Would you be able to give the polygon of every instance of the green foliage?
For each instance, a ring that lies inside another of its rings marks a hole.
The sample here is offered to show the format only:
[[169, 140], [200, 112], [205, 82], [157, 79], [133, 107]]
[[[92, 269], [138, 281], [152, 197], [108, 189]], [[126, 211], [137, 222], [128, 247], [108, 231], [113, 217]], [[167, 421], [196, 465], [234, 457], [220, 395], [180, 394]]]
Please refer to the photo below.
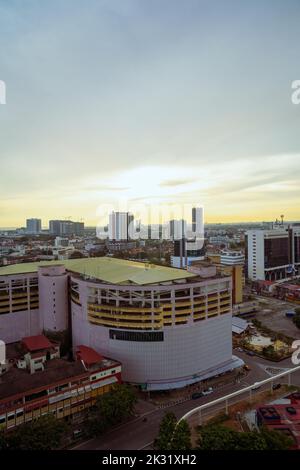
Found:
[[276, 359], [280, 357], [280, 353], [279, 355], [275, 350], [274, 346], [273, 345], [269, 345], [269, 346], [263, 348], [262, 352], [264, 356], [270, 359]]
[[178, 450], [183, 451], [190, 450], [192, 446], [191, 441], [191, 432], [188, 423], [184, 420], [183, 420], [176, 426], [173, 438], [171, 442], [170, 450]]
[[296, 315], [293, 317], [293, 321], [296, 326], [300, 329], [300, 308], [299, 308], [295, 309], [295, 311]]
[[154, 442], [154, 445], [155, 449], [160, 450], [169, 450], [171, 440], [172, 440], [176, 425], [177, 421], [176, 416], [172, 413], [166, 413], [162, 420], [160, 424], [159, 433], [157, 437]]
[[8, 449], [9, 450], [53, 450], [59, 448], [61, 444], [62, 437], [65, 433], [67, 429], [66, 423], [62, 420], [58, 420], [52, 415], [46, 415], [31, 422], [19, 426], [13, 431], [5, 433], [2, 431], [0, 435], [0, 450]]
[[135, 405], [137, 401], [133, 388], [127, 385], [123, 384], [121, 385], [117, 385], [107, 393], [97, 398], [96, 404], [90, 414], [88, 422], [88, 430], [90, 434], [95, 436], [101, 434], [110, 427], [124, 421], [124, 420], [129, 418], [133, 413]]
[[200, 428], [198, 444], [198, 449], [203, 450], [285, 450], [290, 448], [293, 442], [286, 436], [278, 431], [270, 431], [266, 429], [261, 429], [261, 432], [256, 431], [240, 432], [230, 429], [224, 426], [211, 425]]
[[158, 435], [154, 442], [155, 449], [160, 450], [187, 450], [191, 449], [191, 434], [190, 429], [187, 422], [183, 420], [177, 426], [177, 420], [176, 416], [172, 413], [167, 413], [162, 420], [160, 426]]
[[268, 451], [269, 450], [288, 450], [293, 444], [293, 439], [287, 436], [281, 432], [279, 431], [273, 430], [269, 430], [265, 428], [261, 428], [261, 434], [263, 437], [266, 443]]
[[198, 444], [198, 448], [202, 450], [230, 450], [235, 449], [236, 440], [235, 431], [221, 425], [211, 425], [200, 429]]

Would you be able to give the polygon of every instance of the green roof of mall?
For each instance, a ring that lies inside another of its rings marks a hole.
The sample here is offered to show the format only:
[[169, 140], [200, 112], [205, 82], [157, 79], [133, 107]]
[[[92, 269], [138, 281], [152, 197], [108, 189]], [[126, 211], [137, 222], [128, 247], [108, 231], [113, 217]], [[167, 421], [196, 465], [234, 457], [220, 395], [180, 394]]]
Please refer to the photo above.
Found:
[[51, 261], [45, 261], [16, 264], [0, 267], [0, 276], [14, 275], [18, 274], [35, 273], [40, 266], [63, 265], [69, 271], [95, 279], [114, 284], [134, 284], [141, 285], [152, 284], [170, 281], [174, 281], [187, 278], [195, 277], [195, 274], [190, 273], [182, 269], [168, 267], [146, 263], [139, 262], [107, 257], [100, 257], [98, 258], [87, 258]]

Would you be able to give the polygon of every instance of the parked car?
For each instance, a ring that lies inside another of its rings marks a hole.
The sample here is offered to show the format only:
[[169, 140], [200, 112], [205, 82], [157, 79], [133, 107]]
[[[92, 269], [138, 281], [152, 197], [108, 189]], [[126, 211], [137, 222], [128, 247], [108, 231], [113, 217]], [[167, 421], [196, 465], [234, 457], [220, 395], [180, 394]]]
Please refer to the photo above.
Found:
[[83, 436], [83, 432], [82, 429], [75, 429], [73, 432], [73, 438], [75, 439], [79, 438]]
[[246, 354], [250, 356], [255, 356], [255, 353], [254, 352], [249, 350], [250, 351], [246, 351]]
[[210, 387], [206, 390], [205, 390], [202, 392], [203, 396], [209, 395], [209, 394], [213, 393], [213, 391], [212, 387]]
[[272, 387], [273, 390], [276, 390], [281, 388], [281, 384], [279, 383], [275, 384], [273, 384]]
[[204, 396], [203, 393], [204, 392], [196, 392], [192, 394], [192, 399], [196, 399], [200, 398]]
[[287, 311], [286, 311], [285, 315], [287, 318], [291, 318], [295, 317], [296, 314], [295, 311], [291, 310]]

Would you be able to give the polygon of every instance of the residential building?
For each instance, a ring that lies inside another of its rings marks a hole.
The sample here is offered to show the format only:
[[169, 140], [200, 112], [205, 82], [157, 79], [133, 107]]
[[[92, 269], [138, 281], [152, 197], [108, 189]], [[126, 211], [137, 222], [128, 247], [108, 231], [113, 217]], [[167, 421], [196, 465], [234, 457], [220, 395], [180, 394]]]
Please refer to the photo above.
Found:
[[226, 250], [222, 250], [220, 254], [220, 260], [221, 264], [226, 265], [244, 265], [245, 261], [245, 256], [243, 252], [242, 251]]
[[109, 239], [113, 241], [128, 241], [130, 238], [130, 234], [129, 232], [130, 228], [130, 224], [132, 224], [134, 220], [134, 216], [128, 212], [113, 212], [109, 216], [109, 223], [108, 227]]
[[84, 235], [84, 223], [82, 222], [75, 222], [68, 220], [50, 220], [49, 223], [49, 232], [53, 235], [60, 237], [69, 237], [74, 236], [83, 237]]
[[41, 219], [33, 218], [26, 220], [26, 233], [35, 235], [41, 233], [42, 229], [41, 224]]
[[32, 420], [51, 413], [58, 419], [81, 420], [86, 416], [86, 412], [95, 402], [97, 397], [109, 391], [114, 384], [121, 382], [121, 364], [117, 361], [103, 357], [91, 348], [81, 345], [77, 345], [75, 353], [75, 361], [69, 361], [60, 358], [60, 351], [59, 344], [51, 341], [43, 335], [22, 338], [21, 342], [9, 344], [6, 349], [6, 369], [0, 374], [0, 429], [9, 430], [17, 426]]

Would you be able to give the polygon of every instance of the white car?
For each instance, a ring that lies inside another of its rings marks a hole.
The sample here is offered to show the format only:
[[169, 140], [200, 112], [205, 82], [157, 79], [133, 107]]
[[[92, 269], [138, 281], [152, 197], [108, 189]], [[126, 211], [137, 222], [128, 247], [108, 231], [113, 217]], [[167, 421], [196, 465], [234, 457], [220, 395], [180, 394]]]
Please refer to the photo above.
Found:
[[209, 394], [213, 393], [213, 391], [212, 387], [209, 387], [208, 389], [202, 392], [203, 396], [209, 395]]

